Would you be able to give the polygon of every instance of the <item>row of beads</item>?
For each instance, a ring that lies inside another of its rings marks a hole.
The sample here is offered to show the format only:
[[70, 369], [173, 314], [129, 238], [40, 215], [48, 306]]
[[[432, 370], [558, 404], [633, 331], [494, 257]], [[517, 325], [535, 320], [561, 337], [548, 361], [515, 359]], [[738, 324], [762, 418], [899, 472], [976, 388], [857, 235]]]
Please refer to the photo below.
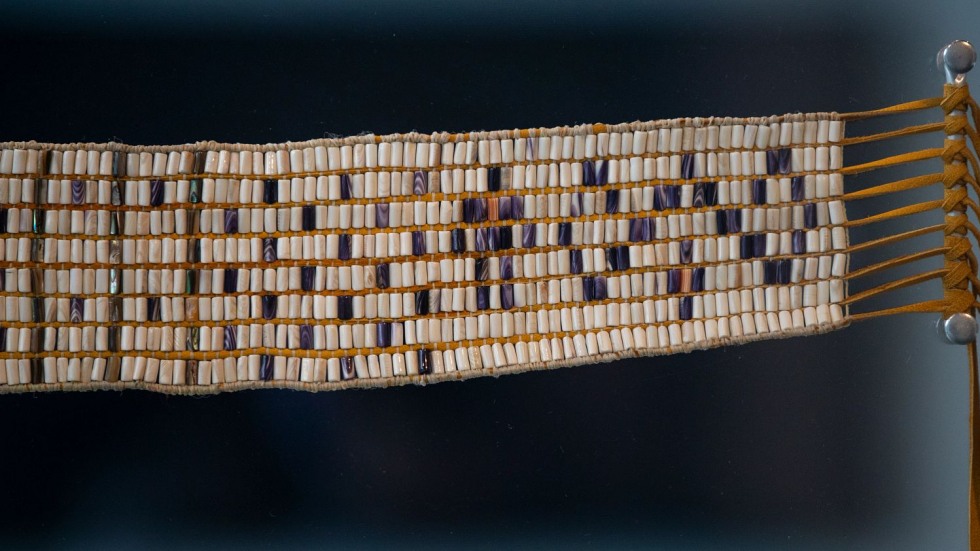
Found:
[[768, 124], [689, 126], [620, 132], [581, 133], [577, 135], [475, 140], [439, 143], [399, 141], [331, 146], [321, 146], [261, 152], [225, 150], [127, 153], [93, 150], [46, 151], [48, 159], [36, 149], [4, 148], [0, 153], [0, 174], [38, 173], [45, 163], [50, 174], [80, 174], [126, 176], [171, 175], [197, 173], [233, 174], [280, 174], [292, 172], [337, 170], [382, 167], [433, 167], [442, 164], [495, 164], [526, 160], [573, 159], [669, 152], [788, 147], [792, 145], [838, 143], [842, 137], [843, 122], [830, 120], [810, 120]]
[[[843, 276], [846, 268], [846, 255], [838, 254], [833, 256], [757, 261], [750, 263], [640, 273], [618, 276], [590, 276], [459, 287], [429, 288], [401, 293], [373, 293], [362, 295], [303, 295], [297, 294], [239, 295], [213, 299], [205, 296], [173, 297], [164, 296], [69, 298], [14, 296], [0, 297], [2, 319], [21, 322], [44, 321], [161, 321], [299, 318], [328, 319], [391, 318], [452, 312], [520, 308], [542, 304], [589, 301], [734, 289], [752, 286], [784, 284]], [[301, 286], [308, 292], [314, 282], [312, 274]], [[224, 292], [234, 292], [226, 284]]]
[[[506, 184], [512, 179], [529, 181], [528, 187], [534, 187], [534, 180], [569, 181], [589, 185], [658, 179], [688, 179], [704, 177], [770, 175], [840, 168], [843, 149], [839, 146], [819, 146], [758, 151], [691, 153], [658, 156], [654, 155], [615, 158], [597, 161], [566, 162], [529, 161], [534, 164], [516, 164], [499, 167], [488, 166], [466, 169], [452, 167], [477, 166], [473, 163], [438, 165], [422, 168], [441, 168], [440, 172], [432, 173], [461, 182], [482, 184], [482, 191], [493, 190], [494, 174], [497, 184]], [[247, 173], [231, 173], [197, 172], [177, 175], [145, 174], [142, 170], [140, 175], [121, 175], [90, 173], [62, 173], [53, 172], [49, 174], [80, 177], [89, 176], [112, 176], [120, 178], [139, 178], [146, 177], [169, 178], [226, 174], [230, 176], [251, 175]], [[260, 176], [286, 176], [326, 174], [332, 171], [314, 169], [255, 175]], [[356, 174], [362, 174], [371, 168], [356, 167], [344, 169]], [[418, 190], [416, 179], [414, 193], [425, 193]], [[401, 174], [381, 171], [380, 174]], [[349, 175], [335, 172], [334, 176]], [[415, 178], [423, 172], [415, 171]]]
[[[218, 240], [213, 250], [204, 239], [193, 255], [188, 255], [184, 241], [168, 242], [123, 240], [70, 243], [66, 240], [32, 239], [7, 240], [8, 247], [0, 249], [13, 257], [7, 264], [19, 263], [45, 270], [45, 287], [31, 286], [31, 268], [11, 268], [0, 275], [0, 291], [16, 291], [138, 293], [160, 288], [162, 293], [203, 292], [218, 292], [229, 286], [228, 278], [235, 278], [232, 289], [286, 290], [309, 278], [311, 282], [317, 272], [303, 272], [317, 268], [325, 270], [325, 289], [368, 289], [402, 285], [406, 286], [481, 280], [486, 274], [479, 266], [503, 266], [503, 278], [537, 277], [743, 260], [773, 256], [798, 255], [846, 249], [846, 234], [841, 227], [813, 230], [686, 239], [644, 245], [620, 245], [598, 248], [582, 247], [574, 240], [558, 241], [569, 245], [565, 248], [520, 254], [365, 264], [345, 262], [341, 265], [314, 266], [282, 265], [292, 255], [272, 256], [274, 243], [265, 240], [241, 241], [242, 247], [227, 248]], [[303, 239], [279, 240], [299, 246], [289, 253], [311, 260], [304, 252]], [[100, 291], [94, 280], [106, 281], [115, 278], [120, 287]], [[151, 268], [128, 269], [121, 266], [170, 264], [169, 270]], [[260, 259], [275, 262], [280, 266], [246, 266]], [[161, 271], [172, 274], [168, 284], [158, 287]], [[340, 260], [365, 258], [355, 246], [357, 254], [339, 255]], [[337, 259], [338, 255], [318, 254], [312, 260]], [[406, 275], [394, 280], [388, 277], [393, 270]], [[190, 261], [203, 261], [207, 268], [196, 268]]]
[[[298, 290], [321, 292], [398, 288], [480, 281], [531, 278], [546, 281], [552, 276], [620, 270], [721, 262], [795, 254], [805, 255], [843, 249], [842, 245], [823, 238], [825, 232], [809, 232], [800, 239], [784, 240], [785, 235], [763, 234], [713, 240], [691, 240], [639, 247], [600, 249], [563, 249], [531, 254], [460, 258], [431, 261], [399, 262], [365, 265], [323, 266], [281, 266], [277, 268], [218, 267], [208, 263], [209, 268], [140, 269], [104, 268], [34, 269], [30, 268], [8, 269], [0, 272], [0, 292], [83, 294], [218, 294], [249, 290], [275, 292]], [[118, 286], [110, 291], [105, 281], [115, 279]]]
[[15, 352], [90, 351], [105, 352], [128, 351], [230, 351], [256, 348], [337, 351], [398, 347], [406, 345], [463, 342], [562, 332], [577, 332], [607, 327], [662, 324], [695, 319], [708, 319], [755, 312], [780, 312], [837, 303], [843, 297], [843, 281], [825, 279], [814, 284], [750, 289], [684, 297], [579, 306], [571, 302], [564, 307], [526, 312], [504, 312], [461, 317], [343, 324], [259, 324], [210, 326], [156, 325], [100, 325], [24, 328], [14, 327], [0, 328], [0, 350]]
[[[760, 181], [779, 181], [778, 188], [788, 200], [790, 179], [809, 178], [808, 189], [813, 187], [813, 180], [821, 178], [816, 185], [826, 188], [830, 175], [798, 174], [804, 172], [835, 170], [840, 168], [839, 158], [829, 162], [820, 155], [813, 164], [805, 157], [800, 166], [781, 166], [774, 170], [735, 172], [711, 170], [711, 157], [705, 171], [701, 157], [695, 156], [688, 161], [686, 155], [668, 166], [667, 159], [639, 159], [536, 166], [445, 170], [440, 172], [372, 172], [351, 175], [313, 176], [262, 180], [214, 178], [165, 180], [64, 180], [1, 178], [0, 203], [41, 202], [56, 204], [105, 204], [139, 206], [157, 206], [192, 203], [272, 204], [294, 202], [356, 200], [436, 194], [451, 195], [533, 189], [589, 188], [608, 184], [683, 181], [706, 177], [719, 180], [718, 196], [721, 204], [764, 201], [759, 195]], [[783, 176], [778, 178], [727, 179], [732, 176]], [[839, 188], [839, 175], [828, 185]], [[619, 165], [628, 177], [619, 178]], [[685, 191], [685, 197], [694, 197], [696, 193]], [[774, 202], [771, 188], [769, 201]]]
[[[229, 234], [242, 237], [186, 239], [119, 239], [121, 221], [123, 231], [132, 226], [138, 229], [139, 215], [125, 216], [122, 221], [112, 212], [102, 211], [88, 219], [98, 227], [109, 226], [109, 235], [95, 235], [85, 239], [59, 239], [40, 235], [88, 235], [42, 232], [49, 218], [42, 212], [19, 209], [0, 210], [0, 223], [5, 214], [11, 225], [20, 220], [29, 221], [37, 231], [33, 237], [11, 237], [4, 240], [0, 258], [11, 261], [26, 260], [32, 248], [42, 247], [45, 253], [35, 259], [44, 262], [66, 262], [69, 257], [98, 259], [112, 254], [117, 246], [130, 263], [134, 257], [147, 261], [148, 256], [160, 256], [165, 259], [195, 258], [204, 261], [238, 258], [269, 262], [281, 259], [341, 259], [424, 255], [428, 254], [494, 251], [510, 249], [655, 241], [705, 235], [725, 235], [746, 232], [814, 230], [828, 225], [840, 225], [845, 218], [841, 200], [828, 203], [807, 203], [790, 207], [718, 210], [710, 212], [652, 217], [622, 217], [584, 221], [497, 225], [487, 227], [416, 231], [295, 235], [288, 237], [250, 237], [246, 234]], [[137, 232], [122, 231], [126, 235], [141, 235]], [[152, 224], [148, 224], [144, 230], [153, 230]]]
[[0, 238], [0, 259], [12, 262], [124, 262], [225, 262], [248, 261], [272, 263], [282, 260], [376, 258], [430, 255], [436, 253], [461, 253], [549, 247], [654, 242], [704, 236], [728, 236], [735, 238], [742, 232], [792, 234], [794, 241], [809, 231], [838, 230], [825, 228], [829, 224], [839, 225], [844, 216], [842, 203], [835, 201], [830, 203], [810, 203], [775, 209], [736, 209], [655, 217], [635, 217], [592, 220], [584, 222], [560, 222], [388, 233], [351, 233], [300, 235], [288, 237], [250, 237], [246, 235], [223, 237], [136, 239], [121, 239], [116, 217], [109, 213], [105, 220], [92, 216], [91, 221], [108, 223], [111, 235], [95, 235], [82, 238], [60, 239], [43, 235], [65, 235], [52, 233]]
[[[250, 225], [268, 226], [267, 231], [297, 231], [305, 229], [336, 229], [411, 226], [417, 224], [439, 224], [560, 217], [674, 210], [734, 205], [778, 205], [839, 196], [842, 190], [838, 177], [816, 176], [747, 181], [700, 182], [688, 185], [659, 185], [591, 192], [567, 192], [547, 194], [504, 195], [492, 197], [468, 197], [451, 200], [394, 202], [378, 202], [367, 204], [299, 204], [295, 206], [209, 208], [190, 210], [185, 208], [152, 210], [138, 209], [89, 210], [58, 208], [59, 202], [50, 202], [40, 209], [0, 209], [0, 227], [14, 231], [19, 227], [25, 227], [24, 216], [38, 210], [46, 215], [44, 229], [54, 233], [80, 233], [88, 230], [95, 212], [103, 219], [110, 211], [126, 217], [128, 227], [132, 230], [134, 216], [142, 216], [148, 225], [150, 216], [155, 217], [157, 232], [167, 231], [161, 227], [167, 222], [172, 229], [178, 219], [185, 224], [189, 213], [200, 212], [200, 224], [209, 233], [211, 226], [227, 226], [217, 231], [234, 232], [251, 224], [238, 222], [238, 218], [257, 220]], [[227, 219], [234, 217], [234, 226]]]
[[[450, 203], [444, 203], [445, 209], [429, 208], [430, 220], [427, 231], [399, 232], [405, 235], [442, 233], [448, 243], [452, 232], [477, 232], [473, 236], [515, 228], [514, 233], [521, 233], [519, 243], [525, 242], [524, 235], [536, 225], [541, 231], [536, 235], [562, 234], [561, 228], [585, 228], [582, 243], [602, 242], [592, 234], [611, 236], [616, 233], [600, 229], [622, 227], [620, 231], [649, 233], [650, 237], [638, 237], [631, 240], [644, 240], [683, 237], [691, 235], [736, 233], [742, 231], [809, 229], [830, 223], [839, 224], [844, 218], [843, 203], [839, 200], [770, 208], [719, 209], [700, 212], [636, 218], [607, 205], [608, 216], [598, 218], [598, 214], [579, 212], [580, 207], [577, 201], [571, 203], [571, 210], [554, 204], [557, 217], [535, 216], [535, 209], [526, 215], [522, 212], [512, 213], [509, 200], [506, 213], [500, 212], [495, 199], [467, 199], [458, 206], [462, 220], [450, 215]], [[98, 237], [125, 235], [231, 235], [247, 237], [251, 234], [288, 232], [292, 234], [330, 229], [350, 229], [350, 218], [338, 225], [336, 215], [330, 220], [331, 207], [311, 207], [283, 209], [206, 209], [199, 211], [177, 210], [172, 217], [164, 217], [158, 212], [66, 211], [31, 209], [0, 209], [0, 231], [17, 228], [11, 233], [28, 233], [53, 235], [92, 235]], [[411, 228], [417, 226], [414, 219], [407, 221], [390, 217], [387, 204], [379, 204], [377, 209], [368, 209], [367, 224], [354, 223], [357, 235], [400, 235], [379, 231], [393, 227]], [[513, 220], [555, 220], [535, 224], [486, 226], [488, 222]], [[175, 232], [164, 232], [164, 218]], [[460, 227], [464, 225], [483, 226], [476, 230]], [[584, 222], [579, 221], [583, 216], [595, 218]], [[425, 205], [416, 205], [416, 210], [424, 210]], [[487, 200], [492, 202], [488, 217]]]
[[[254, 291], [282, 291], [300, 288], [314, 291], [382, 288], [486, 280], [493, 269], [497, 279], [528, 278], [708, 263], [827, 252], [846, 249], [845, 235], [841, 228], [818, 230], [688, 239], [643, 245], [622, 245], [605, 248], [576, 247], [525, 254], [441, 259], [437, 261], [386, 262], [379, 264], [346, 264], [339, 266], [308, 266], [248, 267], [240, 263], [250, 258], [245, 253], [228, 262], [223, 255], [213, 261], [209, 254], [202, 269], [186, 263], [187, 255], [160, 256], [161, 249], [141, 249], [122, 247], [134, 241], [106, 242], [109, 247], [95, 248], [96, 255], [70, 255], [66, 240], [57, 243], [64, 257], [55, 257], [51, 249], [45, 249], [39, 257], [32, 256], [31, 244], [48, 245], [47, 240], [17, 240], [28, 247], [18, 247], [17, 262], [37, 267], [4, 270], [0, 275], [0, 291], [17, 292], [101, 293], [122, 294], [150, 292], [171, 293], [216, 293], [250, 289]], [[171, 269], [128, 269], [121, 266], [156, 264], [171, 263]], [[45, 268], [37, 264], [43, 257], [53, 265], [65, 264], [77, 266], [63, 269]], [[33, 270], [43, 271], [44, 287], [32, 284]], [[81, 263], [82, 259], [99, 261], [104, 267]], [[118, 286], [109, 290], [104, 283], [115, 279]], [[181, 263], [174, 267], [173, 259]]]
[[[847, 256], [840, 254], [818, 258], [770, 260], [732, 266], [689, 268], [614, 277], [592, 276], [532, 282], [536, 290], [531, 296], [538, 303], [574, 302], [733, 289], [749, 285], [785, 284], [843, 275]], [[35, 320], [48, 322], [165, 321], [238, 319], [238, 311], [248, 312], [250, 301], [257, 302], [255, 309], [265, 314], [265, 307], [258, 304], [258, 297], [242, 296], [219, 298], [191, 296], [186, 298], [161, 296], [77, 298], [51, 297], [38, 298], [10, 296], [2, 299], [5, 306], [0, 312], [7, 320], [27, 322]], [[507, 306], [503, 296], [515, 297], [513, 283], [465, 288], [430, 288], [408, 293], [355, 295], [312, 295], [312, 312], [309, 299], [300, 296], [299, 316], [317, 319], [409, 316], [442, 312], [484, 309], [495, 304]], [[510, 306], [527, 306], [525, 284], [517, 287], [517, 301]], [[292, 312], [293, 298], [288, 298], [281, 312]], [[310, 279], [303, 282], [303, 290], [310, 290], [314, 282]], [[278, 302], [274, 305], [268, 306], [280, 312]], [[295, 312], [281, 317], [297, 317]], [[291, 281], [290, 288], [300, 287]]]
[[[83, 224], [81, 215], [66, 228], [51, 228], [57, 220], [43, 212], [24, 209], [0, 210], [0, 225], [5, 215], [9, 226], [28, 221], [37, 233], [19, 232], [23, 237], [0, 238], [0, 259], [14, 261], [28, 259], [24, 254], [39, 246], [46, 252], [35, 259], [42, 262], [67, 262], [69, 258], [105, 262], [104, 255], [114, 255], [113, 248], [119, 248], [125, 263], [147, 261], [152, 257], [177, 260], [191, 258], [206, 262], [237, 258], [269, 262], [288, 259], [325, 259], [378, 258], [446, 253], [480, 252], [558, 246], [633, 243], [750, 232], [801, 232], [831, 225], [839, 226], [844, 219], [843, 202], [833, 201], [776, 208], [730, 209], [676, 215], [643, 217], [620, 215], [584, 221], [567, 221], [493, 225], [475, 228], [429, 225], [427, 230], [392, 232], [374, 230], [323, 234], [316, 229], [280, 232], [262, 230], [262, 218], [243, 217], [261, 231], [247, 233], [203, 234], [199, 231], [166, 235], [204, 235], [199, 238], [120, 239], [120, 236], [156, 235], [152, 217], [135, 213], [121, 218], [108, 211], [98, 211], [86, 220], [89, 229], [101, 230], [108, 226], [109, 234], [74, 233]], [[194, 225], [198, 230], [205, 229], [200, 221], [210, 222], [210, 216], [195, 217]], [[186, 220], [178, 215], [176, 229], [187, 230]], [[288, 233], [288, 237], [257, 237], [265, 233]], [[67, 229], [71, 233], [47, 232], [43, 229]], [[57, 239], [68, 235], [83, 235], [87, 238]], [[230, 210], [221, 219], [228, 223]], [[215, 238], [206, 235], [228, 235]]]
[[[732, 182], [734, 191], [746, 200], [729, 201], [727, 182], [710, 182], [679, 186], [652, 186], [627, 190], [510, 196], [465, 198], [456, 200], [403, 202], [344, 205], [303, 205], [290, 207], [177, 209], [171, 210], [90, 210], [60, 209], [50, 204], [41, 209], [18, 208], [0, 209], [0, 230], [32, 232], [35, 212], [43, 213], [44, 221], [37, 229], [48, 233], [77, 234], [113, 233], [110, 223], [116, 223], [116, 233], [122, 228], [129, 235], [172, 233], [206, 232], [273, 231], [298, 231], [316, 229], [346, 229], [406, 227], [418, 224], [441, 224], [618, 214], [698, 208], [710, 213], [712, 207], [732, 205], [778, 205], [782, 203], [798, 203], [839, 196], [841, 189], [805, 185], [803, 177], [776, 181]], [[842, 205], [833, 204], [833, 209], [843, 209]]]
[[839, 305], [822, 306], [766, 314], [760, 313], [647, 327], [626, 328], [525, 341], [496, 343], [442, 350], [425, 348], [393, 353], [347, 355], [342, 357], [320, 358], [255, 354], [212, 360], [163, 359], [143, 356], [83, 357], [52, 357], [25, 359], [6, 359], [0, 373], [0, 384], [142, 381], [167, 385], [205, 385], [252, 381], [296, 381], [308, 383], [321, 383], [357, 379], [375, 379], [438, 374], [557, 362], [572, 363], [605, 354], [668, 352], [673, 348], [695, 345], [705, 347], [743, 339], [750, 340], [770, 334], [832, 325], [844, 319]]

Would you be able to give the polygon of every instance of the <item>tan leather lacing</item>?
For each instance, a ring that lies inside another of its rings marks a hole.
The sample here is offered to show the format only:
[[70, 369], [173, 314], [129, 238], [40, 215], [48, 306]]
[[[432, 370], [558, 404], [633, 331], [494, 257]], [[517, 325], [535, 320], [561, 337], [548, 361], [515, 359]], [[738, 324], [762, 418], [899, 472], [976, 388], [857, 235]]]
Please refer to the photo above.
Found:
[[895, 290], [934, 280], [942, 281], [942, 297], [921, 302], [850, 313], [850, 319], [857, 320], [913, 312], [936, 312], [945, 317], [960, 312], [972, 313], [980, 295], [980, 280], [977, 276], [977, 260], [970, 236], [980, 241], [980, 230], [970, 218], [969, 213], [980, 214], [980, 207], [970, 194], [970, 190], [980, 194], [980, 189], [975, 176], [980, 168], [975, 151], [980, 139], [975, 126], [980, 116], [967, 86], [946, 85], [943, 97], [920, 100], [878, 110], [840, 114], [842, 120], [855, 121], [940, 107], [945, 115], [942, 122], [926, 123], [871, 135], [845, 138], [844, 145], [865, 143], [911, 135], [942, 131], [947, 135], [942, 147], [909, 152], [843, 168], [842, 173], [850, 175], [934, 159], [943, 160], [943, 171], [910, 177], [862, 189], [848, 190], [842, 198], [848, 202], [874, 198], [942, 183], [944, 192], [941, 198], [913, 203], [886, 211], [847, 221], [845, 225], [851, 228], [869, 225], [938, 210], [945, 214], [943, 223], [849, 245], [848, 253], [857, 253], [940, 231], [944, 235], [942, 245], [884, 260], [850, 270], [846, 279], [853, 280], [932, 257], [943, 256], [943, 267], [910, 275], [850, 294], [844, 303], [854, 305]]

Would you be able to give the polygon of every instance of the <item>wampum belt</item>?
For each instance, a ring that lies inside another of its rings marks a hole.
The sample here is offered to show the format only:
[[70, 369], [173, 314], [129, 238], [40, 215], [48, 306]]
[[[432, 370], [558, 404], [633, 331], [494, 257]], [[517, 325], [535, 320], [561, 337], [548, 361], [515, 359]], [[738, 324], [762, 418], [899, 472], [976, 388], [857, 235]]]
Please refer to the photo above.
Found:
[[[910, 312], [941, 313], [940, 332], [947, 341], [966, 345], [970, 355], [972, 418], [977, 416], [976, 352], [977, 262], [974, 248], [977, 180], [980, 112], [963, 79], [977, 57], [969, 44], [958, 40], [941, 51], [948, 76], [943, 96], [866, 112], [797, 114], [751, 118], [711, 117], [490, 132], [375, 135], [264, 145], [201, 143], [178, 146], [0, 143], [0, 393], [137, 388], [180, 395], [260, 388], [315, 390], [425, 383], [611, 361], [829, 331], [863, 319]], [[915, 134], [944, 133], [942, 145], [854, 165], [844, 163], [845, 147]], [[846, 218], [846, 204], [938, 184], [944, 190], [933, 199], [854, 219]], [[848, 229], [934, 210], [945, 212], [944, 222], [854, 243]], [[944, 113], [942, 120], [868, 135], [845, 136], [845, 123], [924, 110]], [[943, 171], [865, 187], [852, 182], [851, 175], [939, 158]], [[932, 279], [942, 281], [943, 294], [930, 300], [859, 310], [868, 301]], [[873, 263], [860, 263], [861, 253], [930, 234], [942, 235], [941, 245]], [[854, 291], [862, 277], [938, 256], [943, 266]], [[980, 549], [975, 492], [971, 490], [971, 545]]]

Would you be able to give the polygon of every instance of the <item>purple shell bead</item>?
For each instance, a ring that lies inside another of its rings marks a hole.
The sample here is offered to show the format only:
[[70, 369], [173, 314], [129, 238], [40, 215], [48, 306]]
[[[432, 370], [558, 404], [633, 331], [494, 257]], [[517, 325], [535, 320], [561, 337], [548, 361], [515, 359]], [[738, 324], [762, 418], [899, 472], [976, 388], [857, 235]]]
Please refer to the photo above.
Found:
[[378, 322], [376, 326], [376, 342], [377, 346], [382, 348], [391, 346], [392, 322]]
[[273, 262], [278, 260], [277, 253], [277, 238], [273, 237], [263, 238], [263, 260], [267, 262]]
[[375, 278], [375, 284], [380, 289], [386, 289], [390, 287], [389, 273], [390, 271], [390, 265], [386, 263], [376, 265]]
[[524, 202], [522, 197], [514, 196], [511, 201], [511, 219], [516, 220], [520, 220], [524, 218]]
[[788, 148], [783, 148], [778, 151], [778, 164], [777, 169], [780, 174], [789, 174], [791, 171], [791, 157], [792, 151]]
[[817, 219], [816, 204], [812, 203], [807, 203], [803, 205], [804, 209], [804, 227], [808, 229], [812, 229], [817, 227]]
[[340, 197], [344, 200], [351, 199], [353, 196], [352, 190], [353, 192], [352, 180], [350, 175], [345, 173], [340, 175]]
[[705, 268], [700, 267], [694, 269], [692, 273], [691, 286], [691, 290], [695, 292], [699, 292], [704, 291], [705, 285]]
[[238, 275], [238, 270], [236, 269], [229, 268], [224, 270], [223, 289], [223, 293], [233, 293], [237, 291]]
[[[315, 206], [311, 205], [304, 205], [301, 210], [302, 218], [302, 231], [311, 231], [316, 229], [316, 219]], [[237, 228], [237, 222], [236, 224], [236, 230]]]
[[615, 214], [619, 212], [619, 190], [615, 189], [611, 189], [606, 192], [606, 199], [605, 210], [606, 214]]
[[150, 185], [150, 206], [159, 206], [163, 204], [164, 200], [164, 184], [162, 180], [151, 180]]
[[680, 259], [682, 264], [688, 264], [692, 262], [693, 254], [693, 240], [687, 239], [681, 241], [680, 248]]
[[683, 179], [694, 179], [694, 156], [689, 153], [682, 155], [681, 175]]
[[791, 179], [791, 201], [803, 201], [805, 198], [805, 194], [804, 177], [798, 176]]
[[69, 318], [71, 323], [81, 323], [84, 317], [84, 301], [80, 298], [70, 298], [70, 314]]
[[419, 375], [426, 375], [432, 372], [431, 352], [427, 349], [419, 349], [417, 353]]
[[608, 182], [609, 165], [609, 161], [600, 161], [597, 166], [596, 185], [606, 185]]
[[429, 290], [421, 290], [416, 292], [415, 293], [414, 297], [415, 315], [429, 315]]
[[688, 320], [692, 319], [692, 313], [693, 309], [692, 302], [692, 297], [688, 296], [683, 296], [685, 297], [680, 297], [679, 304], [679, 316], [681, 320]]
[[224, 326], [223, 345], [223, 350], [229, 351], [237, 349], [237, 332], [235, 326]]
[[514, 304], [514, 293], [513, 284], [502, 284], [500, 287], [500, 291], [501, 307], [506, 310], [513, 308]]
[[766, 180], [762, 179], [757, 179], [753, 181], [753, 200], [754, 204], [758, 205], [762, 205], [766, 204]]
[[339, 234], [339, 243], [338, 258], [341, 260], [350, 260], [351, 256], [351, 234]]
[[269, 320], [274, 319], [277, 313], [278, 297], [274, 295], [264, 295], [262, 298], [262, 314], [264, 319]]
[[337, 296], [337, 318], [344, 321], [352, 319], [353, 315], [353, 297], [350, 295]]
[[224, 211], [224, 230], [226, 234], [238, 234], [238, 209], [230, 208]]
[[356, 378], [357, 376], [352, 357], [345, 356], [340, 358], [340, 375], [342, 380], [348, 380]]
[[522, 244], [523, 248], [530, 248], [535, 246], [536, 240], [536, 224], [524, 224], [522, 228]]
[[500, 259], [500, 264], [499, 268], [500, 274], [500, 278], [505, 280], [513, 278], [513, 260], [511, 256], [501, 256]]
[[667, 271], [667, 293], [669, 294], [678, 293], [680, 290], [681, 274], [679, 269], [672, 269]]
[[506, 196], [498, 198], [498, 220], [507, 220], [512, 219], [512, 197]]
[[574, 274], [578, 274], [582, 273], [583, 269], [582, 251], [578, 249], [574, 249], [570, 251], [570, 273]]
[[424, 232], [420, 231], [413, 231], [412, 234], [412, 252], [414, 256], [420, 256], [426, 253], [425, 239]]
[[375, 206], [375, 226], [378, 228], [385, 228], [389, 227], [389, 210], [390, 208], [388, 203], [377, 203]]
[[82, 181], [78, 180], [71, 180], [72, 203], [78, 205], [84, 203], [84, 185]]
[[272, 380], [274, 375], [274, 365], [273, 356], [269, 355], [261, 355], [260, 364], [260, 371], [259, 376], [261, 380], [266, 381]]
[[558, 224], [558, 245], [563, 246], [567, 246], [571, 245], [572, 232], [571, 223], [566, 222], [562, 222]]
[[594, 162], [590, 160], [586, 160], [582, 163], [583, 177], [583, 185], [590, 186], [596, 186], [596, 170]]
[[312, 325], [305, 324], [299, 326], [299, 348], [305, 350], [309, 350], [313, 349], [313, 329]]
[[458, 228], [451, 230], [451, 249], [453, 253], [460, 253], [465, 251], [465, 230]]
[[596, 276], [594, 279], [594, 300], [606, 300], [607, 296], [607, 285], [605, 276]]
[[501, 188], [501, 167], [490, 167], [487, 172], [487, 180], [488, 190], [492, 192], [499, 191]]
[[313, 266], [303, 266], [301, 269], [301, 287], [303, 291], [312, 291], [314, 287], [315, 273], [316, 268]]
[[802, 254], [806, 253], [806, 241], [805, 232], [801, 230], [794, 230], [792, 237], [792, 246], [794, 254]]
[[416, 195], [423, 195], [428, 193], [428, 173], [421, 171], [415, 171], [413, 179], [413, 193]]

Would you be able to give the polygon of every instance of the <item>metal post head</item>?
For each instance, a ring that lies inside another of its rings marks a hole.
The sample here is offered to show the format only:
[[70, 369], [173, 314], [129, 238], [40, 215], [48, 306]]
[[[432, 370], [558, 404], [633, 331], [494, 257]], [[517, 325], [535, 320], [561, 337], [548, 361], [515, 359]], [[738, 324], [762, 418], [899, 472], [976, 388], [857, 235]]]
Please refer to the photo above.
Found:
[[978, 324], [976, 320], [972, 315], [965, 313], [958, 313], [947, 318], [939, 320], [938, 328], [941, 338], [949, 344], [964, 345], [976, 341], [978, 329]]
[[941, 66], [944, 70], [946, 75], [946, 80], [948, 84], [962, 84], [965, 80], [965, 75], [975, 66], [977, 59], [977, 52], [970, 42], [963, 40], [955, 40], [943, 48], [939, 53], [937, 57], [937, 64]]

